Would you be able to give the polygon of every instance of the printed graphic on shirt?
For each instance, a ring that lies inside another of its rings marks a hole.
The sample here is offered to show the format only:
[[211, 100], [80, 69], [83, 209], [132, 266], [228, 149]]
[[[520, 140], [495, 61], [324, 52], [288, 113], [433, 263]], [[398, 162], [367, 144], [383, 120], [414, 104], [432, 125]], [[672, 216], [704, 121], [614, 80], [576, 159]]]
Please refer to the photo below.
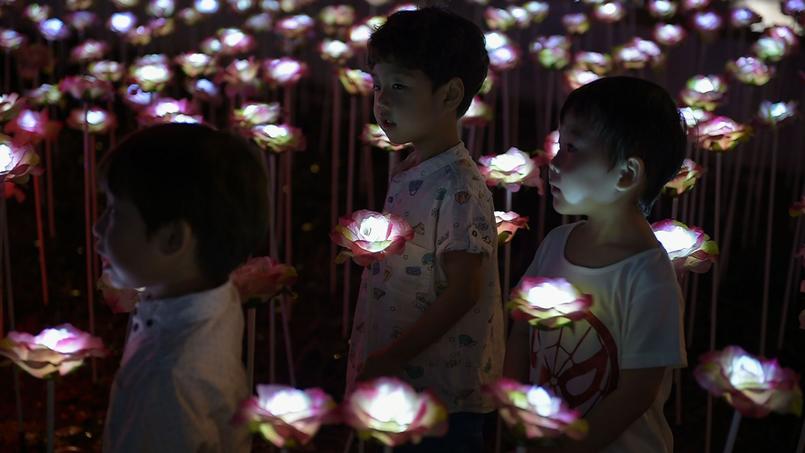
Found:
[[[603, 323], [590, 312], [584, 318], [566, 326], [552, 330], [531, 328], [531, 369], [532, 381], [549, 388], [564, 400], [570, 407], [574, 408], [584, 415], [617, 386], [619, 371], [617, 356], [617, 347], [612, 335]], [[542, 367], [537, 366], [541, 358]], [[536, 380], [538, 368], [540, 376]]]

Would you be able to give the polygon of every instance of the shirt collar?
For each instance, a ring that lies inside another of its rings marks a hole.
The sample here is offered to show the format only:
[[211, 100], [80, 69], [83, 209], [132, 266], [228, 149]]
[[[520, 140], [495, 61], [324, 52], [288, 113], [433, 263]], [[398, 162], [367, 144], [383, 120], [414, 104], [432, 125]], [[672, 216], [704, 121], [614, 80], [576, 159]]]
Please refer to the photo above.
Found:
[[[421, 178], [425, 177], [463, 158], [469, 158], [469, 153], [461, 140], [458, 144], [428, 159], [398, 173], [392, 177], [392, 182], [404, 181], [412, 177]], [[417, 159], [416, 151], [403, 162], [409, 162], [409, 159]]]
[[237, 291], [231, 281], [228, 281], [221, 286], [205, 291], [172, 298], [144, 300], [138, 303], [136, 310], [136, 316], [147, 321], [158, 322], [161, 327], [166, 327], [190, 324], [214, 317], [227, 308], [234, 301], [239, 300]]

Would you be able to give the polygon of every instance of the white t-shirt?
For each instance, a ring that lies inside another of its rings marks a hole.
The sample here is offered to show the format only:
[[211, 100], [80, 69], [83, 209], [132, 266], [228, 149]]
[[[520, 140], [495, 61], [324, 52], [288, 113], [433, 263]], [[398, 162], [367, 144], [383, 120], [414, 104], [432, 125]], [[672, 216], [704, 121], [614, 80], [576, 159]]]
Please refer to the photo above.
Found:
[[403, 217], [413, 228], [415, 235], [406, 245], [402, 254], [389, 256], [364, 270], [352, 329], [347, 375], [347, 392], [353, 386], [360, 368], [369, 354], [388, 345], [414, 324], [448, 286], [442, 263], [442, 254], [451, 250], [483, 255], [480, 292], [476, 305], [437, 341], [406, 364], [401, 377], [418, 390], [428, 388], [434, 391], [448, 407], [449, 412], [488, 412], [494, 410], [492, 402], [482, 391], [482, 386], [493, 382], [501, 376], [504, 352], [503, 319], [497, 263], [497, 237], [492, 196], [463, 144], [458, 145], [418, 164], [414, 154], [402, 164], [405, 169], [391, 179], [383, 211]]
[[537, 366], [539, 345], [545, 345], [540, 383], [550, 388], [570, 405], [585, 414], [617, 386], [619, 370], [659, 367], [667, 367], [658, 396], [650, 408], [611, 444], [601, 451], [609, 453], [673, 452], [673, 436], [663, 413], [663, 406], [671, 391], [671, 369], [687, 365], [683, 331], [683, 301], [674, 270], [664, 249], [660, 247], [639, 253], [617, 263], [599, 268], [582, 267], [571, 263], [565, 258], [565, 247], [568, 236], [579, 222], [554, 229], [543, 241], [525, 276], [563, 277], [583, 292], [593, 296], [593, 304], [588, 315], [570, 325], [553, 330], [529, 329], [531, 360], [530, 381], [537, 384]]
[[240, 402], [249, 396], [244, 368], [241, 361], [242, 341], [244, 325], [239, 296], [234, 286], [228, 282], [220, 287], [207, 291], [171, 299], [140, 301], [131, 315], [130, 330], [120, 367], [113, 383], [103, 439], [103, 451], [116, 453], [181, 452], [206, 452], [237, 453], [250, 451], [250, 437], [246, 428], [233, 426], [231, 421]]

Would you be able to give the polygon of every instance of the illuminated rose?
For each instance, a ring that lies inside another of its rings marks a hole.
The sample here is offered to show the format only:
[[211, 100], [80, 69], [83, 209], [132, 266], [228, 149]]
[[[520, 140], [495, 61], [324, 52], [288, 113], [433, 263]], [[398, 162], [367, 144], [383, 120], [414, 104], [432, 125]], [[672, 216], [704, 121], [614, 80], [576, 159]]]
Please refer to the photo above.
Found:
[[354, 53], [352, 47], [340, 40], [325, 39], [319, 46], [319, 52], [323, 60], [339, 65], [344, 64], [348, 59], [352, 57]]
[[263, 64], [264, 78], [270, 85], [283, 87], [293, 85], [299, 82], [300, 79], [307, 74], [308, 68], [306, 64], [294, 59], [286, 57], [276, 59], [271, 59], [265, 60]]
[[110, 308], [113, 313], [127, 313], [131, 312], [140, 300], [140, 291], [130, 288], [116, 288], [111, 282], [108, 272], [103, 272], [96, 284], [98, 289], [101, 293], [103, 302]]
[[523, 384], [507, 378], [500, 378], [494, 383], [485, 387], [485, 391], [490, 394], [499, 413], [511, 430], [523, 436], [525, 440], [532, 440], [558, 437], [563, 436], [578, 440], [586, 436], [588, 428], [586, 421], [581, 418], [581, 414], [569, 408], [561, 399], [542, 387]]
[[750, 127], [739, 124], [727, 117], [718, 116], [709, 120], [699, 123], [696, 130], [699, 146], [707, 150], [721, 152], [730, 151], [741, 142], [749, 137], [751, 131]]
[[717, 260], [719, 253], [718, 245], [699, 227], [690, 227], [680, 222], [668, 219], [652, 224], [652, 229], [657, 239], [666, 251], [670, 260], [677, 272], [690, 271], [696, 273], [704, 273], [708, 271], [713, 263]]
[[358, 69], [339, 68], [338, 73], [340, 81], [347, 92], [352, 95], [368, 96], [373, 93], [373, 80], [372, 75]]
[[761, 17], [756, 12], [749, 8], [744, 6], [732, 8], [730, 12], [730, 22], [733, 28], [747, 28], [754, 24], [761, 22]]
[[125, 73], [125, 67], [120, 63], [113, 61], [104, 60], [100, 61], [96, 61], [89, 64], [88, 71], [92, 76], [97, 78], [97, 79], [109, 82], [119, 82], [123, 77]]
[[484, 19], [489, 29], [493, 30], [506, 31], [515, 25], [516, 21], [509, 11], [505, 9], [492, 7], [491, 6], [484, 9]]
[[761, 36], [751, 47], [752, 52], [758, 57], [765, 61], [774, 62], [772, 63], [778, 62], [789, 53], [789, 48], [786, 43], [782, 40], [767, 36]]
[[307, 34], [313, 30], [314, 22], [310, 16], [304, 15], [296, 15], [286, 17], [278, 21], [275, 25], [275, 31], [286, 39], [293, 40], [304, 38]]
[[758, 86], [765, 85], [771, 78], [774, 74], [774, 68], [767, 65], [760, 59], [750, 56], [746, 56], [727, 62], [726, 67], [730, 74], [742, 83]]
[[232, 117], [233, 126], [243, 129], [250, 129], [256, 126], [275, 123], [279, 120], [281, 108], [278, 102], [268, 103], [248, 102], [241, 105], [241, 107], [233, 110]]
[[507, 11], [514, 20], [517, 28], [522, 29], [527, 29], [532, 22], [532, 14], [528, 10], [523, 7], [514, 5], [509, 5]]
[[161, 91], [164, 87], [172, 78], [172, 71], [169, 67], [167, 57], [160, 54], [151, 54], [140, 58], [135, 61], [130, 68], [129, 74], [132, 80], [140, 86], [144, 91], [151, 92]]
[[132, 45], [137, 46], [146, 46], [151, 42], [152, 38], [152, 32], [150, 28], [146, 26], [139, 26], [134, 28], [125, 34], [125, 41]]
[[390, 152], [397, 152], [410, 146], [410, 144], [392, 144], [384, 131], [383, 131], [381, 127], [375, 124], [367, 124], [364, 128], [361, 136], [361, 140], [368, 145]]
[[574, 67], [593, 72], [599, 75], [603, 75], [611, 71], [612, 67], [612, 59], [609, 55], [596, 52], [581, 51], [576, 53], [573, 62]]
[[14, 30], [8, 29], [4, 29], [0, 28], [0, 48], [7, 52], [13, 51], [21, 47], [26, 42], [27, 38], [23, 35]]
[[594, 7], [594, 17], [598, 20], [605, 23], [614, 23], [622, 19], [625, 14], [625, 9], [621, 3], [614, 1], [607, 1], [607, 2], [599, 4]]
[[542, 194], [543, 186], [543, 182], [540, 176], [538, 163], [534, 159], [524, 152], [512, 146], [506, 153], [494, 156], [483, 156], [479, 158], [480, 168], [481, 173], [486, 179], [487, 185], [492, 186], [500, 185], [516, 193], [522, 185], [536, 187]]
[[270, 298], [284, 291], [289, 291], [290, 286], [297, 281], [297, 272], [293, 266], [279, 263], [268, 256], [252, 258], [234, 270], [230, 277], [237, 288], [243, 303], [252, 298]]
[[350, 28], [349, 33], [349, 42], [351, 46], [360, 49], [365, 48], [372, 33], [386, 22], [386, 17], [382, 16], [374, 16]]
[[354, 23], [356, 15], [354, 7], [349, 5], [330, 5], [323, 8], [319, 14], [319, 20], [323, 27], [326, 35], [334, 35], [348, 28]]
[[568, 33], [580, 35], [585, 33], [589, 30], [590, 26], [589, 20], [585, 13], [574, 13], [563, 15], [561, 20], [564, 27]]
[[201, 123], [201, 117], [196, 115], [191, 103], [185, 99], [178, 100], [170, 98], [160, 98], [147, 106], [139, 113], [138, 118], [141, 125], [151, 125], [165, 123]]
[[493, 113], [491, 107], [487, 104], [479, 97], [475, 95], [466, 113], [460, 120], [463, 126], [483, 126], [489, 123], [493, 117]]
[[202, 79], [192, 80], [187, 80], [185, 84], [186, 89], [194, 98], [211, 103], [219, 103], [221, 95], [219, 87], [212, 81], [203, 77]]
[[[86, 123], [88, 132], [94, 134], [101, 134], [107, 132], [116, 125], [115, 115], [103, 109], [96, 107], [89, 107], [86, 112]], [[83, 130], [85, 121], [85, 109], [77, 108], [71, 111], [67, 119], [67, 123], [72, 129]]]
[[510, 242], [518, 229], [524, 228], [528, 229], [528, 222], [529, 218], [526, 216], [521, 216], [515, 212], [511, 211], [506, 212], [502, 211], [494, 211], [497, 229], [498, 239], [498, 244], [505, 244]]
[[36, 172], [36, 167], [39, 162], [39, 157], [31, 147], [14, 140], [6, 135], [0, 134], [0, 180], [5, 181], [11, 181], [18, 180], [25, 181], [28, 174]]
[[[53, 106], [59, 104], [62, 100], [62, 93], [56, 85], [47, 84], [43, 84], [38, 87], [30, 91], [26, 95], [26, 97], [31, 104], [38, 107], [47, 106]], [[2, 120], [2, 101], [3, 95], [0, 95], [0, 120]]]
[[711, 75], [705, 76], [701, 75], [697, 75], [687, 81], [686, 88], [682, 90], [680, 95], [683, 101], [686, 105], [712, 111], [722, 103], [728, 87], [722, 77], [715, 75]]
[[116, 12], [111, 15], [107, 23], [107, 27], [112, 31], [119, 34], [128, 34], [137, 24], [137, 18], [135, 14], [129, 11], [122, 12]]
[[51, 7], [47, 5], [34, 4], [26, 6], [23, 15], [29, 20], [34, 23], [38, 23], [50, 17], [51, 13]]
[[219, 10], [220, 5], [218, 0], [195, 0], [193, 3], [193, 8], [196, 12], [200, 14], [209, 15], [217, 13]]
[[38, 23], [38, 30], [46, 41], [59, 41], [67, 39], [70, 35], [70, 29], [63, 21], [57, 18], [49, 18]]
[[548, 2], [540, 1], [529, 1], [524, 4], [523, 7], [530, 15], [533, 23], [538, 24], [544, 21], [547, 16], [549, 12], [549, 6]]
[[69, 93], [73, 98], [84, 101], [91, 100], [108, 99], [113, 94], [113, 88], [111, 83], [92, 76], [82, 75], [84, 76], [69, 76], [64, 78], [59, 85], [61, 91]]
[[576, 67], [573, 67], [564, 71], [563, 76], [564, 76], [563, 80], [569, 91], [572, 91], [601, 78], [602, 77], [595, 72]]
[[664, 185], [663, 192], [672, 197], [677, 197], [693, 189], [698, 180], [700, 179], [704, 170], [701, 166], [691, 160], [686, 158], [676, 176]]
[[682, 5], [684, 11], [688, 11], [697, 10], [705, 8], [710, 4], [711, 0], [683, 0]]
[[723, 19], [717, 12], [711, 11], [697, 11], [693, 14], [692, 21], [692, 27], [706, 37], [710, 37], [720, 30], [723, 24]]
[[180, 66], [182, 70], [188, 77], [194, 78], [211, 74], [215, 72], [216, 68], [216, 62], [214, 58], [204, 53], [185, 53], [175, 57], [175, 62]]
[[544, 141], [542, 150], [537, 150], [537, 162], [539, 166], [547, 166], [560, 151], [560, 146], [559, 141], [560, 137], [558, 129], [547, 133]]
[[689, 134], [695, 134], [697, 125], [708, 121], [715, 117], [712, 113], [699, 108], [683, 107], [679, 108], [679, 112], [685, 122]]
[[410, 442], [419, 443], [423, 436], [443, 436], [447, 430], [447, 410], [434, 394], [427, 390], [418, 394], [409, 384], [394, 378], [382, 377], [372, 381], [358, 383], [356, 388], [347, 398], [343, 405], [343, 415], [346, 423], [356, 429], [361, 437], [373, 438], [387, 446], [397, 446]]
[[511, 299], [507, 304], [514, 319], [527, 321], [530, 325], [547, 328], [556, 328], [582, 318], [589, 309], [593, 302], [592, 297], [587, 294], [583, 294], [564, 278], [523, 277], [519, 285], [511, 291]]
[[0, 122], [5, 122], [16, 116], [23, 104], [22, 100], [17, 93], [11, 93], [7, 94], [0, 94]]
[[305, 148], [306, 141], [300, 129], [292, 127], [286, 124], [277, 125], [273, 124], [266, 124], [253, 127], [251, 130], [251, 136], [260, 147], [274, 153], [281, 153], [293, 151], [299, 151]]
[[768, 360], [752, 356], [738, 346], [728, 346], [722, 351], [709, 352], [700, 357], [698, 367], [693, 371], [698, 384], [714, 396], [723, 398], [739, 412], [745, 416], [758, 418], [766, 416], [771, 412], [801, 414], [802, 406], [802, 394], [799, 384], [799, 375], [792, 370], [780, 367], [776, 359]]
[[677, 6], [676, 2], [669, 0], [650, 0], [648, 4], [648, 9], [650, 14], [654, 17], [660, 19], [666, 20], [672, 18], [676, 14], [677, 10]]
[[529, 45], [529, 53], [537, 59], [537, 60], [544, 68], [556, 70], [562, 69], [569, 64], [571, 57], [569, 39], [564, 36], [558, 35], [544, 37], [539, 37]]
[[667, 47], [672, 47], [677, 45], [683, 41], [688, 34], [682, 26], [674, 24], [657, 24], [654, 29], [653, 36], [654, 40]]
[[37, 111], [23, 109], [16, 117], [6, 124], [5, 128], [5, 132], [12, 134], [20, 141], [35, 144], [47, 138], [54, 139], [59, 129], [59, 123], [54, 121], [49, 121], [47, 110]]
[[222, 46], [221, 51], [222, 54], [231, 56], [251, 52], [256, 45], [253, 37], [236, 28], [224, 28], [217, 31], [217, 37], [221, 43]]
[[764, 123], [771, 126], [778, 126], [791, 119], [796, 115], [796, 109], [797, 105], [796, 101], [784, 102], [777, 102], [773, 103], [768, 101], [762, 101], [759, 107], [758, 118]]
[[270, 14], [264, 12], [252, 15], [244, 23], [244, 27], [249, 30], [255, 33], [261, 33], [266, 32], [270, 30], [272, 26], [272, 18]]
[[215, 77], [218, 82], [226, 83], [230, 89], [239, 90], [251, 86], [255, 86], [258, 82], [259, 63], [252, 57], [242, 59], [237, 59], [230, 62], [223, 71]]
[[404, 219], [393, 214], [384, 214], [368, 210], [360, 210], [339, 219], [339, 224], [334, 227], [330, 234], [332, 242], [346, 249], [339, 254], [338, 261], [342, 262], [351, 257], [358, 265], [367, 266], [373, 262], [382, 260], [389, 255], [402, 253], [405, 247], [406, 242], [412, 239], [414, 235], [413, 229]]
[[175, 0], [153, 0], [149, 1], [146, 9], [149, 15], [157, 17], [168, 17], [174, 14], [175, 8]]
[[251, 431], [261, 433], [265, 439], [280, 448], [304, 446], [313, 438], [323, 423], [327, 423], [333, 417], [333, 413], [336, 406], [332, 399], [322, 390], [318, 388], [303, 390], [281, 385], [257, 385], [257, 395], [242, 402], [234, 421], [240, 423], [247, 423]]
[[39, 378], [45, 378], [55, 374], [64, 375], [72, 371], [83, 364], [84, 359], [91, 357], [104, 357], [107, 353], [104, 347], [102, 340], [78, 329], [69, 324], [64, 324], [56, 327], [45, 329], [35, 336], [14, 331], [9, 332], [7, 337], [0, 342], [0, 354], [8, 358], [21, 368], [33, 376]]
[[70, 55], [72, 61], [79, 63], [86, 63], [102, 59], [108, 51], [108, 45], [105, 43], [97, 40], [89, 39], [73, 48]]

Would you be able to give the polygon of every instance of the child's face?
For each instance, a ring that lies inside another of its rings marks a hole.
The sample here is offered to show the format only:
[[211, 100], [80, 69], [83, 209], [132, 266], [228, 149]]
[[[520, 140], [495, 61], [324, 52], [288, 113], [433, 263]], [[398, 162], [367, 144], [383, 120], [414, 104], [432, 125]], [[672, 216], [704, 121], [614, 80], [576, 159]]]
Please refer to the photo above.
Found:
[[117, 198], [106, 192], [107, 204], [106, 208], [93, 227], [97, 253], [102, 257], [104, 272], [108, 273], [111, 284], [118, 288], [141, 288], [150, 286], [156, 283], [159, 270], [160, 255], [156, 241], [148, 237], [145, 223], [137, 207], [128, 200]]
[[553, 196], [553, 205], [557, 212], [564, 215], [590, 215], [603, 208], [611, 206], [624, 195], [617, 187], [620, 177], [620, 165], [612, 166], [604, 152], [603, 146], [598, 139], [583, 122], [575, 118], [571, 111], [564, 119], [560, 127], [560, 150], [550, 164], [549, 179]]
[[419, 141], [430, 132], [446, 112], [442, 104], [438, 101], [437, 94], [433, 89], [432, 83], [422, 70], [409, 70], [395, 63], [385, 62], [376, 63], [373, 69], [374, 89], [374, 115], [380, 127], [384, 130], [391, 142], [400, 144]]

